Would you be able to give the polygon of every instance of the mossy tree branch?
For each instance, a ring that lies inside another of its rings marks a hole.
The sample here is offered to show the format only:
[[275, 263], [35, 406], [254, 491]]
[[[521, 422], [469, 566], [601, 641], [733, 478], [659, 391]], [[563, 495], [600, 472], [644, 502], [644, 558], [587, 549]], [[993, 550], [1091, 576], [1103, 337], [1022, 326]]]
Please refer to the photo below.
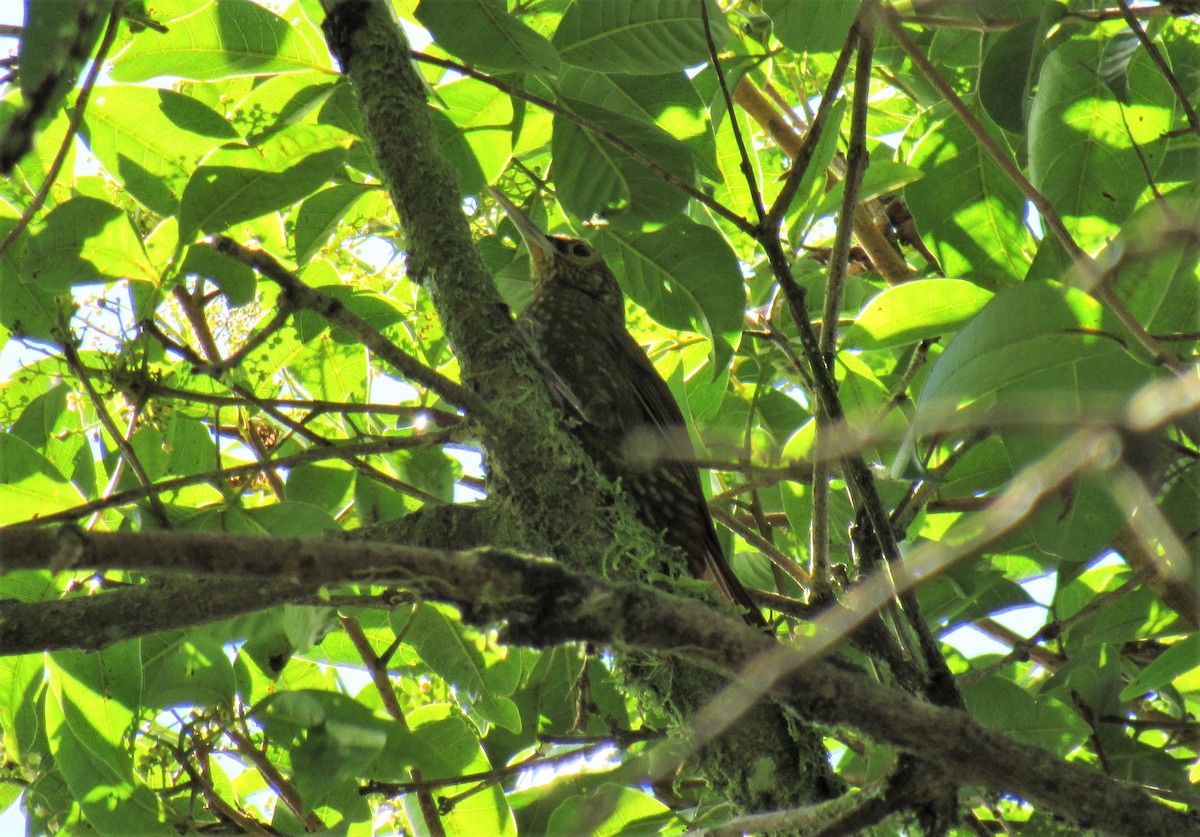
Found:
[[[9, 571], [56, 564], [72, 568], [156, 570], [171, 579], [176, 573], [227, 576], [310, 589], [362, 580], [401, 584], [427, 598], [457, 605], [466, 622], [486, 628], [502, 624], [507, 642], [542, 647], [568, 642], [590, 642], [617, 648], [669, 653], [671, 662], [689, 661], [688, 671], [738, 672], [746, 661], [784, 654], [796, 658], [773, 690], [774, 697], [800, 716], [832, 725], [847, 726], [916, 756], [958, 784], [1014, 794], [1087, 828], [1095, 826], [1111, 833], [1200, 834], [1200, 819], [1157, 802], [1139, 788], [1108, 778], [1089, 766], [1067, 763], [1050, 754], [982, 727], [964, 712], [936, 707], [884, 686], [854, 668], [803, 656], [805, 648], [785, 649], [735, 619], [716, 619], [705, 604], [638, 585], [606, 581], [545, 560], [499, 549], [454, 550], [172, 532], [88, 534], [74, 529], [51, 530], [19, 528], [0, 530], [0, 570]], [[652, 758], [646, 762], [647, 777], [655, 775]]]

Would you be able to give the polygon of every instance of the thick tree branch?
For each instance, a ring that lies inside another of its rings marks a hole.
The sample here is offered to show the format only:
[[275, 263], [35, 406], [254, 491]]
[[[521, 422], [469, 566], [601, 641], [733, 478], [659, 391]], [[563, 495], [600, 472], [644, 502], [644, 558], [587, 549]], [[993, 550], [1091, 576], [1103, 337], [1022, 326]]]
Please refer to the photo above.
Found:
[[[70, 648], [88, 651], [97, 651], [121, 641], [164, 631], [204, 625], [287, 603], [319, 603], [312, 587], [269, 581], [258, 584], [237, 583], [219, 585], [182, 576], [174, 576], [142, 585], [121, 588], [89, 596], [71, 597], [55, 601], [25, 602], [9, 600], [0, 602], [0, 656], [33, 653]], [[0, 534], [0, 555], [7, 573], [10, 544], [7, 535], [18, 530], [9, 529]], [[44, 567], [47, 555], [37, 555]], [[41, 532], [52, 539], [53, 533]]]
[[457, 605], [468, 623], [487, 626], [504, 623], [507, 641], [541, 647], [581, 641], [672, 653], [730, 673], [739, 670], [747, 659], [752, 670], [760, 656], [794, 655], [800, 664], [778, 681], [772, 695], [805, 717], [829, 724], [850, 726], [878, 740], [912, 753], [958, 783], [1016, 795], [1082, 825], [1118, 834], [1200, 834], [1200, 817], [1170, 809], [1138, 789], [985, 728], [964, 712], [936, 707], [881, 685], [856, 670], [819, 659], [805, 659], [805, 642], [788, 649], [735, 620], [716, 618], [708, 606], [638, 585], [615, 583], [571, 571], [559, 564], [496, 549], [461, 551], [167, 532], [138, 534], [0, 529], [0, 571], [60, 564], [113, 569], [145, 569], [152, 564], [160, 571], [237, 573], [247, 578], [287, 579], [287, 583], [315, 586], [367, 579], [403, 583], [427, 597]]
[[[0, 656], [72, 648], [96, 651], [120, 641], [164, 631], [198, 626], [288, 603], [326, 606], [337, 601], [314, 593], [314, 586], [268, 579], [258, 584], [214, 584], [211, 579], [169, 575], [143, 585], [119, 588], [98, 595], [39, 602], [0, 602]], [[371, 540], [389, 543], [433, 544], [452, 549], [467, 549], [488, 543], [510, 545], [516, 543], [510, 533], [512, 526], [492, 503], [425, 507], [400, 519], [349, 532], [330, 534], [346, 540]], [[355, 597], [357, 606], [386, 606], [392, 598], [386, 594], [376, 599], [369, 596]], [[44, 555], [32, 562], [38, 568], [50, 567], [50, 561]], [[0, 546], [0, 568], [11, 553]], [[0, 544], [8, 543], [5, 539], [7, 530], [0, 530]]]

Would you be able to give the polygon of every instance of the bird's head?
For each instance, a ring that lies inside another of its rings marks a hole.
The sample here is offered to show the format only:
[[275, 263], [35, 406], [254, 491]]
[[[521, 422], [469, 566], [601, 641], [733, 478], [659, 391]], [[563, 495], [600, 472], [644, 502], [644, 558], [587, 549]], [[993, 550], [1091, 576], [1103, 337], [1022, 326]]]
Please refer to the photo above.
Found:
[[532, 284], [535, 296], [555, 287], [569, 287], [580, 291], [596, 300], [599, 305], [624, 319], [623, 294], [614, 275], [594, 247], [581, 239], [550, 235], [541, 231], [523, 211], [498, 191], [489, 189], [520, 233], [530, 254]]

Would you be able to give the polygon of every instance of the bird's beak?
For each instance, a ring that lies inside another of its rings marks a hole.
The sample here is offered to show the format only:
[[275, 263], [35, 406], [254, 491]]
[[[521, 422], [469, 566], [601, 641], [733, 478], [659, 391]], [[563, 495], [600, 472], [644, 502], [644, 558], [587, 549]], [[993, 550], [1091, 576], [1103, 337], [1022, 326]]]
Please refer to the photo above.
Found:
[[508, 217], [517, 228], [530, 254], [534, 275], [540, 273], [542, 266], [548, 263], [555, 255], [557, 251], [553, 242], [545, 233], [541, 231], [523, 211], [503, 194], [489, 185], [487, 190], [505, 211]]

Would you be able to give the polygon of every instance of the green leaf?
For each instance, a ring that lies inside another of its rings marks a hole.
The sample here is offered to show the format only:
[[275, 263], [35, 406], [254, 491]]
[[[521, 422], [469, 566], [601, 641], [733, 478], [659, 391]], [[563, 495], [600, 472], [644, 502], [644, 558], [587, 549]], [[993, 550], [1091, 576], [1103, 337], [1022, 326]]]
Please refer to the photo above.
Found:
[[979, 87], [979, 101], [994, 122], [1005, 130], [1019, 134], [1024, 133], [1026, 126], [1026, 114], [1030, 101], [1030, 86], [1035, 49], [1045, 35], [1045, 27], [1040, 20], [1028, 20], [990, 39], [980, 72]]
[[443, 105], [445, 114], [459, 130], [477, 161], [487, 183], [495, 182], [508, 164], [512, 155], [512, 142], [518, 127], [514, 117], [513, 100], [505, 93], [492, 86], [471, 78], [463, 78], [436, 88], [436, 101]]
[[859, 0], [764, 0], [763, 10], [772, 19], [774, 36], [789, 49], [802, 53], [839, 52], [846, 40], [851, 26], [856, 18], [860, 4]]
[[41, 654], [11, 655], [0, 659], [0, 737], [7, 759], [29, 769], [35, 769], [39, 754], [34, 750], [40, 735], [44, 735], [44, 724], [40, 714], [38, 699], [43, 690], [44, 664]]
[[968, 707], [974, 718], [984, 725], [1009, 735], [1018, 740], [1064, 756], [1086, 741], [1091, 730], [1076, 713], [1053, 698], [1045, 696], [1036, 698], [1011, 681], [998, 676], [994, 676], [966, 687], [963, 691]]
[[[21, 412], [18, 420], [11, 425], [11, 432], [45, 455], [57, 471], [66, 476], [85, 493], [95, 486], [95, 471], [93, 455], [88, 442], [85, 426], [90, 420], [83, 410], [77, 409], [73, 397], [74, 391], [70, 385], [56, 378], [50, 378], [45, 381], [52, 384], [43, 392], [36, 394]], [[33, 371], [25, 367], [20, 375], [30, 375]]]
[[100, 282], [106, 283], [124, 279], [155, 283], [157, 279], [157, 273], [143, 249], [141, 240], [123, 211], [110, 203], [91, 197], [79, 196], [60, 204], [45, 219], [43, 228], [29, 243], [25, 263], [31, 281], [43, 287], [58, 289]]
[[921, 393], [919, 417], [949, 408], [968, 415], [992, 406], [1028, 417], [1030, 410], [1045, 410], [1053, 426], [1069, 420], [1095, 420], [1118, 413], [1127, 398], [1150, 378], [1152, 373], [1125, 350], [1133, 343], [1117, 320], [1093, 298], [1080, 291], [1048, 282], [1022, 283], [999, 293], [956, 336], [933, 367]]
[[[1119, 420], [1130, 396], [1157, 374], [1129, 353], [1133, 340], [1101, 304], [1080, 291], [1045, 282], [1027, 282], [999, 292], [954, 338], [931, 370], [920, 395], [915, 425], [919, 436], [944, 432], [944, 422], [951, 418], [957, 433], [971, 427], [993, 427], [1003, 443], [1011, 473], [1043, 458], [1079, 423]], [[1103, 477], [1086, 473], [1068, 488], [1048, 496], [1031, 513], [1021, 536], [1058, 562], [1086, 561], [1101, 553], [1122, 526], [1126, 510], [1116, 504]], [[968, 516], [946, 537], [952, 540], [975, 530], [976, 518]]]
[[[923, 132], [907, 162], [923, 171], [925, 176], [905, 187], [906, 200], [926, 243], [930, 246], [946, 276], [966, 278], [983, 287], [994, 289], [1012, 284], [1026, 275], [1035, 243], [1025, 224], [1025, 197], [985, 154], [964, 124], [940, 106], [913, 126]], [[1004, 142], [998, 131], [990, 131], [994, 139]]]
[[570, 797], [560, 804], [551, 817], [546, 832], [547, 837], [574, 837], [585, 833], [594, 837], [636, 837], [662, 833], [664, 826], [676, 820], [674, 813], [660, 801], [643, 792], [607, 782], [594, 793]]
[[[795, 216], [795, 220], [789, 220], [793, 231], [806, 230], [816, 214], [816, 207], [823, 202], [828, 169], [838, 151], [840, 132], [832, 127], [841, 125], [848, 105], [846, 98], [839, 98], [830, 108], [827, 128], [823, 131], [809, 159], [809, 163], [802, 177], [789, 214]], [[743, 202], [746, 212], [751, 208], [751, 204]], [[844, 187], [839, 181], [839, 196]]]
[[422, 0], [415, 11], [416, 17], [429, 31], [438, 45], [470, 64], [498, 70], [558, 73], [560, 63], [556, 50], [548, 40], [508, 12], [504, 0]]
[[702, 99], [687, 74], [680, 72], [656, 75], [606, 74], [569, 67], [559, 78], [558, 92], [565, 98], [588, 103], [611, 112], [634, 116], [641, 122], [655, 125], [687, 144], [695, 159], [707, 176], [717, 178], [715, 135]]
[[235, 677], [232, 664], [219, 643], [200, 633], [194, 632], [186, 637], [177, 635], [169, 640], [161, 634], [143, 639], [143, 653], [146, 657], [144, 706], [151, 709], [166, 709], [179, 705], [195, 705], [203, 707], [230, 706], [235, 692]]
[[[412, 644], [426, 664], [446, 680], [462, 690], [474, 710], [487, 720], [496, 723], [513, 732], [519, 731], [521, 727], [520, 715], [516, 705], [502, 691], [507, 678], [498, 679], [489, 676], [489, 668], [475, 638], [471, 637], [462, 625], [451, 620], [437, 607], [426, 604], [408, 625], [407, 641]], [[511, 694], [511, 686], [506, 692]]]
[[[416, 763], [425, 779], [441, 779], [474, 772], [486, 772], [494, 769], [471, 726], [449, 706], [432, 704], [408, 714], [407, 720], [420, 746]], [[445, 787], [445, 792], [449, 797], [468, 787], [475, 791], [458, 800], [450, 813], [439, 818], [447, 837], [516, 837], [515, 821], [503, 790], [498, 783], [480, 789], [478, 781]], [[403, 807], [410, 822], [424, 822], [416, 794], [408, 794], [401, 798]]]
[[[651, 219], [663, 221], [676, 216], [686, 206], [687, 196], [639, 163], [566, 117], [555, 115], [553, 122], [552, 152], [555, 162], [554, 174], [559, 202], [572, 215], [586, 220], [597, 214], [614, 222], [636, 227], [638, 221]], [[696, 175], [695, 165], [687, 146], [655, 125], [577, 101], [566, 101], [570, 109], [603, 126], [689, 184], [694, 184]]]
[[369, 221], [385, 215], [390, 206], [386, 194], [376, 187], [353, 183], [335, 185], [316, 193], [304, 201], [296, 217], [295, 236], [295, 251], [297, 264], [307, 264], [328, 244], [340, 225], [344, 223], [357, 228]]
[[961, 562], [921, 584], [917, 589], [922, 612], [930, 623], [938, 625], [940, 631], [949, 630], [958, 625], [966, 624], [1012, 608], [1033, 605], [1033, 600], [1025, 589], [986, 562]]
[[483, 192], [488, 183], [479, 161], [465, 135], [442, 111], [431, 109], [430, 116], [442, 153], [453, 170], [460, 193], [464, 195], [473, 195]]
[[[1137, 210], [1119, 234], [1097, 258], [1102, 265], [1120, 265], [1111, 286], [1136, 321], [1152, 334], [1191, 333], [1200, 319], [1197, 267], [1200, 262], [1200, 249], [1189, 242], [1187, 235], [1178, 233], [1200, 227], [1200, 184], [1192, 183], [1168, 192], [1162, 199], [1147, 203]], [[1184, 354], [1185, 346], [1175, 341], [1171, 348]]]
[[251, 0], [212, 0], [199, 6], [189, 0], [161, 0], [154, 4], [155, 20], [167, 30], [160, 32], [148, 28], [138, 33], [113, 61], [111, 75], [118, 82], [137, 82], [163, 76], [205, 81], [235, 77], [321, 70], [332, 73], [328, 52], [321, 34], [303, 16], [296, 16], [291, 23]]
[[179, 272], [180, 277], [197, 277], [210, 281], [219, 288], [225, 296], [227, 304], [232, 308], [243, 306], [254, 300], [257, 283], [257, 274], [248, 266], [218, 252], [208, 244], [200, 243], [189, 247]]
[[10, 433], [1, 433], [0, 438], [0, 526], [32, 519], [40, 515], [49, 514], [81, 504], [86, 498], [44, 457], [20, 438]]
[[[43, 115], [53, 114], [72, 87], [100, 37], [112, 7], [112, 0], [71, 9], [70, 15], [63, 15], [64, 7], [56, 3], [28, 2], [24, 4], [25, 18], [20, 33], [19, 63], [21, 70], [15, 77], [25, 102], [40, 101]], [[57, 76], [57, 84], [47, 89], [44, 84], [50, 76]], [[86, 32], [80, 32], [77, 25], [86, 22]]]
[[98, 652], [58, 651], [49, 655], [47, 666], [48, 698], [46, 702], [47, 733], [56, 764], [91, 825], [102, 834], [172, 834], [175, 830], [167, 825], [158, 797], [134, 775], [132, 755], [124, 745], [140, 705], [142, 668], [138, 641], [126, 641]]
[[1029, 120], [1029, 177], [1033, 185], [1054, 205], [1078, 244], [1091, 253], [1113, 236], [1125, 222], [1165, 156], [1166, 146], [1162, 135], [1171, 129], [1175, 98], [1169, 85], [1143, 51], [1129, 65], [1130, 104], [1123, 104], [1097, 74], [1107, 45], [1101, 41], [1070, 40], [1051, 53], [1043, 65]]
[[288, 207], [314, 192], [329, 180], [342, 165], [350, 138], [339, 129], [322, 126], [295, 125], [271, 135], [260, 145], [252, 147], [225, 147], [215, 152], [194, 172], [183, 193], [180, 212], [180, 242], [190, 243], [198, 232], [219, 232], [239, 223]]
[[[233, 127], [253, 145], [259, 144], [268, 135], [293, 124], [316, 122], [341, 127], [341, 123], [331, 122], [321, 118], [325, 112], [326, 105], [338, 98], [350, 83], [344, 78], [331, 77], [328, 73], [313, 71], [271, 76], [255, 81], [253, 87], [240, 98], [233, 107], [223, 109]], [[342, 128], [357, 136], [362, 136], [357, 130]]]
[[254, 707], [253, 714], [260, 719], [270, 734], [291, 751], [292, 779], [308, 810], [320, 805], [339, 783], [355, 780], [376, 762], [393, 734], [403, 735], [403, 729], [395, 722], [378, 716], [368, 708], [344, 695], [312, 689], [278, 692]]
[[[885, 160], [871, 163], [864, 175], [860, 191], [860, 201], [866, 201], [893, 192], [906, 185], [921, 179], [925, 175], [921, 170], [904, 164]], [[814, 213], [815, 217], [834, 214], [840, 209], [844, 188], [844, 181], [840, 181], [823, 197]]]
[[[717, 163], [721, 175], [716, 184], [713, 197], [718, 201], [744, 218], [755, 217], [756, 209], [743, 166], [744, 161], [734, 133], [732, 120], [725, 113], [725, 118], [719, 120], [715, 131]], [[752, 179], [761, 186], [764, 182], [761, 157], [754, 144], [750, 143], [747, 148]], [[735, 109], [734, 114], [743, 139], [754, 135], [749, 116], [740, 109]], [[827, 131], [823, 141], [829, 133], [835, 135], [831, 140], [836, 148], [837, 131]], [[765, 204], [770, 205], [770, 196], [763, 193], [762, 197]]]
[[843, 347], [870, 350], [886, 349], [911, 344], [923, 339], [947, 336], [955, 332], [984, 306], [993, 294], [968, 281], [952, 279], [928, 279], [921, 281], [908, 282], [885, 290], [875, 297], [864, 307], [842, 339]]
[[386, 747], [365, 774], [381, 781], [404, 781], [411, 778], [408, 767], [417, 765], [426, 779], [446, 779], [466, 773], [478, 761], [481, 751], [478, 734], [457, 708], [447, 704], [433, 704], [420, 707], [405, 716], [410, 734], [403, 734], [402, 730], [390, 729]]
[[[587, 0], [576, 0], [566, 10], [552, 40], [564, 63], [604, 72], [655, 74], [681, 70], [708, 61], [709, 53], [699, 6], [694, 0], [612, 0], [600, 3]], [[712, 0], [705, 0], [708, 5], [711, 37], [718, 51], [730, 37], [722, 11]]]
[[237, 133], [225, 119], [200, 101], [173, 91], [133, 86], [116, 85], [98, 88], [85, 114], [83, 134], [89, 146], [106, 170], [138, 200], [154, 212], [164, 216], [175, 214], [186, 183], [200, 161], [218, 146], [238, 138]]
[[745, 289], [740, 269], [731, 248], [719, 232], [684, 218], [680, 218], [655, 232], [628, 234], [609, 228], [599, 238], [606, 259], [621, 280], [623, 289], [657, 321], [671, 328], [694, 331], [710, 337], [740, 331], [745, 304]]

